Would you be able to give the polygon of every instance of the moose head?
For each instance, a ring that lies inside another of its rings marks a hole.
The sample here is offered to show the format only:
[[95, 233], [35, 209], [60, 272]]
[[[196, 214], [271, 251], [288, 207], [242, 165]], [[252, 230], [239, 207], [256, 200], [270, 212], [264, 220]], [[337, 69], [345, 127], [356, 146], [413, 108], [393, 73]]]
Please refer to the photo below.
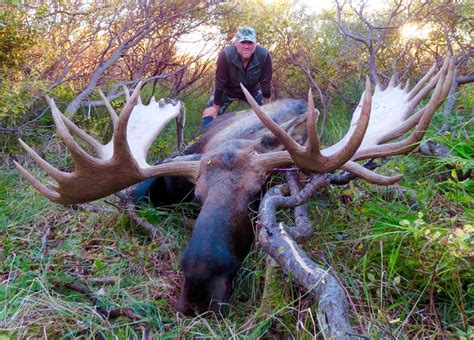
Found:
[[[385, 89], [376, 87], [373, 95], [369, 78], [360, 102], [353, 115], [350, 127], [346, 135], [336, 144], [321, 150], [316, 128], [318, 116], [309, 90], [307, 103], [295, 100], [282, 100], [260, 107], [243, 87], [247, 100], [253, 109], [238, 115], [228, 114], [215, 121], [196, 143], [187, 148], [184, 153], [156, 165], [148, 165], [146, 157], [151, 144], [164, 127], [179, 114], [182, 108], [180, 103], [151, 100], [150, 105], [142, 105], [139, 95], [142, 83], [138, 84], [119, 115], [107, 104], [114, 127], [113, 137], [107, 145], [101, 144], [79, 128], [59, 111], [53, 99], [48, 98], [57, 131], [73, 157], [75, 168], [72, 173], [60, 171], [45, 161], [32, 149], [20, 140], [21, 145], [57, 184], [47, 187], [35, 178], [22, 166], [15, 162], [19, 170], [37, 190], [52, 201], [63, 204], [83, 203], [105, 197], [149, 178], [170, 176], [186, 178], [195, 185], [195, 195], [201, 206], [190, 241], [182, 256], [184, 283], [175, 309], [187, 314], [194, 312], [220, 311], [221, 305], [229, 301], [233, 279], [252, 242], [254, 233], [248, 215], [249, 207], [257, 198], [264, 185], [266, 175], [274, 168], [295, 165], [305, 171], [323, 174], [341, 169], [373, 183], [387, 185], [397, 182], [402, 175], [384, 176], [371, 171], [356, 161], [405, 153], [413, 150], [421, 139], [435, 111], [448, 92], [453, 78], [454, 62], [453, 57], [447, 57], [441, 69], [436, 73], [435, 65], [410, 91], [408, 83], [403, 88], [393, 78]], [[69, 131], [86, 141], [96, 151], [93, 157], [76, 143]], [[429, 103], [416, 111], [418, 105], [433, 90]], [[412, 130], [405, 139], [387, 143]]]

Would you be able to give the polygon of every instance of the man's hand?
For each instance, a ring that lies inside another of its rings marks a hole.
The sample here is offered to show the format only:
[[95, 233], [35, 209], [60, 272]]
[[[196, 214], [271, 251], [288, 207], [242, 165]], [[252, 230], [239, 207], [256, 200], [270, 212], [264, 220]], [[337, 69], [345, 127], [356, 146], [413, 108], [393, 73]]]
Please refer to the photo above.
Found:
[[221, 105], [217, 105], [213, 104], [215, 105], [209, 107], [204, 110], [202, 116], [205, 117], [212, 117], [213, 119], [217, 117], [220, 106]]
[[265, 98], [264, 96], [263, 101], [263, 105], [265, 105], [269, 103], [270, 103], [271, 98]]

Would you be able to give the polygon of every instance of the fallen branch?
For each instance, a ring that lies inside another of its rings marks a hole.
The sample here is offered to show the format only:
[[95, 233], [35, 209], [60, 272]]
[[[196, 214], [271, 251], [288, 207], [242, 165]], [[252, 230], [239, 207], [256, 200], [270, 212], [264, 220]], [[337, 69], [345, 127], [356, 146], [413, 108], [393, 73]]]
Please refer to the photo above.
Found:
[[329, 272], [318, 265], [309, 258], [292, 237], [294, 228], [287, 228], [281, 223], [277, 223], [276, 216], [276, 209], [280, 207], [295, 207], [304, 203], [316, 190], [326, 187], [330, 182], [328, 176], [323, 174], [315, 174], [307, 185], [297, 194], [290, 196], [283, 196], [284, 191], [282, 186], [271, 188], [265, 196], [260, 206], [260, 221], [261, 227], [258, 239], [260, 245], [279, 265], [292, 274], [296, 281], [314, 295], [319, 302], [316, 312], [321, 331], [325, 338], [349, 338], [354, 334], [348, 313], [348, 303], [344, 291], [337, 281]]
[[103, 215], [107, 215], [113, 213], [113, 211], [109, 209], [88, 203], [85, 203], [81, 204], [69, 205], [70, 208], [74, 210], [91, 212]]
[[140, 217], [136, 212], [136, 206], [132, 203], [130, 198], [122, 192], [119, 192], [114, 195], [121, 199], [123, 205], [125, 209], [126, 213], [133, 222], [138, 226], [146, 230], [149, 234], [153, 241], [158, 242], [163, 239], [162, 234], [158, 228], [149, 222], [144, 218]]
[[52, 227], [48, 226], [44, 234], [42, 235], [41, 240], [41, 246], [40, 248], [41, 258], [43, 258], [46, 251], [47, 244], [48, 238], [50, 234], [51, 230], [51, 228]]
[[134, 313], [131, 309], [127, 308], [122, 308], [110, 309], [105, 307], [101, 307], [100, 301], [98, 297], [90, 291], [88, 287], [82, 284], [74, 283], [65, 283], [64, 285], [65, 287], [83, 294], [87, 296], [91, 300], [92, 304], [96, 307], [97, 312], [103, 316], [108, 319], [111, 318], [116, 318], [120, 316], [128, 317], [132, 321], [136, 321], [141, 320], [141, 317]]
[[115, 276], [110, 276], [112, 277], [106, 277], [92, 278], [88, 278], [87, 282], [91, 284], [115, 284], [119, 281], [119, 277]]
[[[299, 205], [294, 208], [295, 227], [289, 228], [291, 237], [298, 243], [306, 242], [312, 235], [314, 230], [310, 220], [307, 208], [307, 203], [302, 203], [304, 204]], [[300, 184], [298, 178], [298, 173], [294, 172], [287, 172], [286, 177], [287, 181], [291, 196], [292, 195], [297, 195], [301, 190]]]
[[[162, 235], [159, 229], [145, 219], [141, 217], [136, 213], [135, 208], [136, 207], [124, 193], [120, 192], [115, 194], [122, 201], [118, 205], [108, 201], [105, 202], [120, 211], [124, 210], [129, 218], [138, 226], [144, 229], [149, 233], [151, 238], [156, 242], [161, 239], [162, 239]], [[105, 208], [85, 203], [86, 204], [69, 205], [74, 210], [78, 210], [87, 211], [100, 214], [109, 214], [113, 212]]]

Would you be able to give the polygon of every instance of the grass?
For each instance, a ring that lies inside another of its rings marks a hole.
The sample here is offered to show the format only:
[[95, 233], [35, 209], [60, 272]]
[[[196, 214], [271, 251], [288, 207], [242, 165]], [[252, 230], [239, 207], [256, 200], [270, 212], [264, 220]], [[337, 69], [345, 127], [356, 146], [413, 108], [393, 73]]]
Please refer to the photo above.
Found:
[[[291, 278], [269, 264], [266, 256], [256, 246], [245, 261], [237, 279], [228, 317], [202, 316], [190, 319], [176, 314], [172, 306], [178, 295], [181, 282], [179, 257], [192, 232], [182, 224], [182, 215], [192, 215], [194, 206], [184, 204], [157, 209], [145, 208], [141, 213], [162, 231], [164, 237], [158, 242], [151, 241], [147, 234], [132, 225], [124, 213], [103, 200], [89, 204], [99, 212], [72, 209], [51, 203], [36, 192], [13, 168], [10, 159], [5, 159], [0, 168], [0, 338], [40, 337], [45, 334], [54, 338], [138, 338], [148, 335], [158, 338], [195, 337], [211, 338], [272, 337], [280, 336], [307, 339], [320, 336], [314, 313], [315, 303], [308, 294], [292, 284]], [[315, 236], [303, 247], [312, 258], [335, 274], [349, 293], [353, 320], [358, 332], [377, 338], [447, 337], [468, 338], [474, 333], [473, 220], [472, 152], [472, 119], [468, 115], [452, 134], [440, 137], [430, 134], [429, 138], [443, 140], [453, 152], [449, 159], [436, 159], [413, 154], [393, 158], [377, 171], [384, 174], [398, 172], [406, 174], [399, 189], [375, 187], [359, 180], [346, 186], [329, 188], [310, 200], [310, 213], [315, 226]], [[105, 318], [87, 295], [71, 289], [70, 284], [81, 284], [91, 291], [100, 307], [111, 309], [128, 309], [138, 316], [138, 321], [127, 317]], [[70, 165], [50, 151], [45, 151], [48, 160], [63, 167]], [[201, 114], [188, 108], [191, 124], [199, 124]], [[174, 139], [171, 129], [160, 142], [167, 147]], [[22, 153], [16, 157], [30, 169], [34, 168]], [[291, 219], [291, 211], [281, 211], [281, 219]], [[156, 154], [169, 152], [156, 145]], [[53, 142], [48, 147], [65, 152]], [[327, 140], [335, 137], [329, 134]]]

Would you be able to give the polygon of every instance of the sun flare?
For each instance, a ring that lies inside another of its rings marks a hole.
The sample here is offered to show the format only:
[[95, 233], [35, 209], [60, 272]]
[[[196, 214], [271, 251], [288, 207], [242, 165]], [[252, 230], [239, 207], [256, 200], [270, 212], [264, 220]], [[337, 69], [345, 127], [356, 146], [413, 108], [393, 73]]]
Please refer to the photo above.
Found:
[[428, 39], [430, 34], [433, 30], [433, 26], [427, 25], [420, 27], [418, 24], [414, 23], [407, 23], [401, 28], [400, 33], [401, 37], [406, 40], [413, 39], [419, 39], [424, 40]]

